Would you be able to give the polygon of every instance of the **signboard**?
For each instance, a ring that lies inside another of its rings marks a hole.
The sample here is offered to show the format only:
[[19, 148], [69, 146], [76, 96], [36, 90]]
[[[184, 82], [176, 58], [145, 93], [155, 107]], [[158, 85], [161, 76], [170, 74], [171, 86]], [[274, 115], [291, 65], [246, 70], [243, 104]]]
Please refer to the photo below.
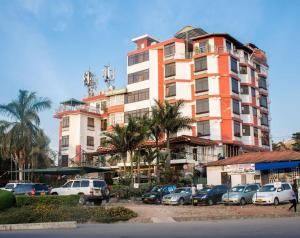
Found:
[[199, 190], [203, 189], [203, 184], [197, 184], [197, 188], [198, 192]]
[[235, 165], [230, 165], [224, 166], [224, 171], [228, 173], [229, 174], [255, 174], [255, 164], [233, 164]]

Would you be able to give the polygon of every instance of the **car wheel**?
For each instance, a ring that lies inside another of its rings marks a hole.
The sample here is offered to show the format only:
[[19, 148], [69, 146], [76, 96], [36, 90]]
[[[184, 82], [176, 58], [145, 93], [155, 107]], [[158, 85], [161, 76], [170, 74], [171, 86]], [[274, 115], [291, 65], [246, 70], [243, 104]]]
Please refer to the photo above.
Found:
[[274, 200], [274, 205], [277, 206], [279, 205], [279, 199], [276, 197]]
[[184, 200], [185, 199], [181, 198], [179, 200], [179, 205], [182, 205], [180, 206], [184, 205]]
[[240, 203], [241, 207], [242, 206], [246, 205], [246, 201], [245, 198], [241, 198]]
[[208, 205], [210, 206], [214, 204], [213, 200], [211, 199], [208, 200]]

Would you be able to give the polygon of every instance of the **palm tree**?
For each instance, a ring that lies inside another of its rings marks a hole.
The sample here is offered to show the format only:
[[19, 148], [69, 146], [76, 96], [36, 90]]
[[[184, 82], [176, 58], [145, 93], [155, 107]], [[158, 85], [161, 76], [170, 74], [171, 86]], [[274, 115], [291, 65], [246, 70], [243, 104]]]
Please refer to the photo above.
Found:
[[[19, 90], [19, 94], [17, 99], [7, 104], [0, 105], [0, 113], [9, 119], [5, 122], [7, 131], [10, 136], [10, 148], [12, 156], [15, 162], [19, 167], [19, 169], [23, 169], [28, 164], [29, 160], [29, 156], [32, 149], [33, 145], [37, 139], [40, 128], [39, 129], [40, 119], [38, 113], [45, 109], [51, 108], [51, 102], [48, 98], [37, 97], [36, 92], [29, 92], [25, 90]], [[19, 174], [19, 180], [23, 180], [23, 174], [21, 171]]]
[[150, 147], [144, 147], [146, 148], [142, 148], [139, 153], [144, 160], [144, 164], [145, 162], [148, 166], [148, 175], [149, 183], [151, 183], [151, 166], [154, 160], [157, 159], [159, 151]]
[[182, 116], [181, 110], [184, 104], [183, 101], [179, 101], [171, 104], [167, 101], [164, 102], [156, 101], [157, 112], [155, 112], [157, 117], [158, 125], [160, 125], [161, 130], [166, 134], [167, 152], [166, 162], [165, 164], [167, 172], [170, 168], [170, 135], [174, 133], [176, 133], [180, 130], [185, 129], [191, 129], [191, 123], [193, 122], [192, 118]]

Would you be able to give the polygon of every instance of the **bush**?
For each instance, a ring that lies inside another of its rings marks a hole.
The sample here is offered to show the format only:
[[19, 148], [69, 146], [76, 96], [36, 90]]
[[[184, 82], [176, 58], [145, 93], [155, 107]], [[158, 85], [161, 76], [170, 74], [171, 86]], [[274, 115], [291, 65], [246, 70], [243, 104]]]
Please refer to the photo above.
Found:
[[16, 201], [15, 197], [11, 192], [3, 190], [0, 190], [0, 211], [3, 210], [7, 209], [15, 205]]
[[76, 206], [78, 203], [79, 199], [79, 195], [59, 196], [52, 195], [42, 196], [27, 196], [23, 195], [21, 196], [16, 196], [16, 205], [17, 207], [28, 206], [35, 206], [41, 204], [46, 205], [65, 206]]
[[134, 188], [130, 186], [123, 185], [117, 184], [119, 185], [114, 185], [112, 186], [112, 190], [111, 192], [112, 196], [117, 197], [121, 199], [127, 199], [131, 197], [131, 196], [138, 197], [142, 196], [144, 193], [150, 191], [152, 187], [152, 185], [146, 184], [140, 184], [139, 188]]

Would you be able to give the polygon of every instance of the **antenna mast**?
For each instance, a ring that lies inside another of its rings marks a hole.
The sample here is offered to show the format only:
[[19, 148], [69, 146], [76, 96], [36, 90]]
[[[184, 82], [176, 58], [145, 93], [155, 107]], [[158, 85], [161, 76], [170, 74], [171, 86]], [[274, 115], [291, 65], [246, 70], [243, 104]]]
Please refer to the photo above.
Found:
[[87, 87], [88, 91], [88, 96], [94, 96], [94, 92], [97, 88], [97, 83], [96, 79], [97, 80], [95, 75], [89, 70], [84, 73], [84, 85]]
[[104, 80], [104, 81], [109, 89], [114, 89], [114, 84], [113, 86], [115, 79], [116, 75], [116, 71], [115, 69], [111, 69], [110, 66], [111, 65], [105, 65], [103, 70], [102, 72], [102, 76]]

